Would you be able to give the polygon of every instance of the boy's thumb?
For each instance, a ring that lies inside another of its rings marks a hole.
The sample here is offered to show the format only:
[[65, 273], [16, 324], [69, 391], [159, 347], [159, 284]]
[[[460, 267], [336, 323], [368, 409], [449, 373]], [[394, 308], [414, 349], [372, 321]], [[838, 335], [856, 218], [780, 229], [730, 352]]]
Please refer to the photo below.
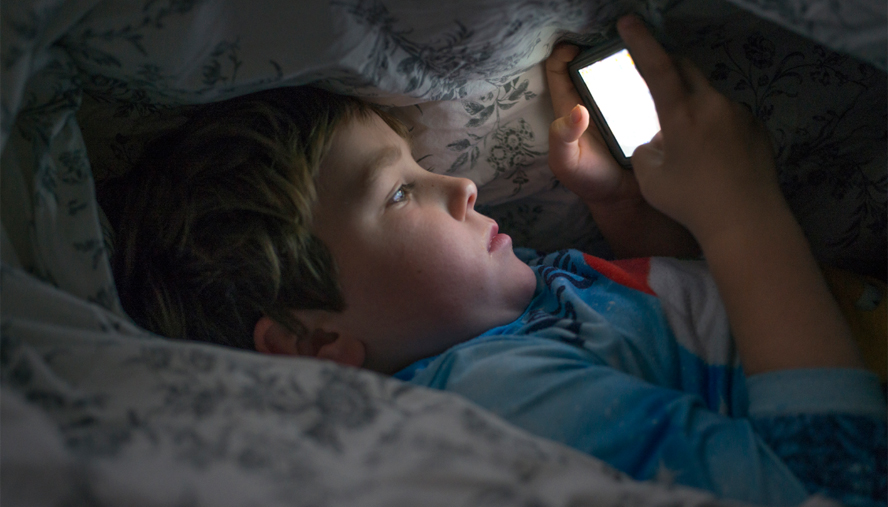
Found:
[[588, 113], [584, 107], [578, 104], [571, 110], [569, 114], [555, 120], [550, 127], [550, 141], [558, 141], [562, 143], [572, 143], [579, 139], [588, 126], [589, 119]]
[[558, 118], [550, 125], [549, 134], [549, 158], [550, 166], [557, 168], [563, 166], [570, 166], [576, 163], [579, 153], [578, 140], [588, 126], [589, 118], [588, 113], [584, 107], [577, 105], [572, 109], [568, 115]]
[[657, 173], [657, 169], [661, 167], [664, 161], [664, 156], [660, 134], [658, 133], [651, 142], [638, 146], [632, 155], [631, 160], [633, 171], [641, 189], [646, 198], [645, 190], [650, 179]]

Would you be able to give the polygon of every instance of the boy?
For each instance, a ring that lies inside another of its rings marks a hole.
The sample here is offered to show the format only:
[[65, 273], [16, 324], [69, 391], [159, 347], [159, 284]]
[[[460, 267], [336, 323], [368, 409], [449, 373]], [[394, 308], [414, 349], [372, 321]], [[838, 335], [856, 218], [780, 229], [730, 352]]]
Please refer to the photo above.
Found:
[[[681, 343], [668, 307], [638, 273], [653, 269], [650, 260], [615, 266], [574, 252], [561, 252], [524, 264], [494, 222], [474, 211], [477, 190], [471, 181], [429, 173], [413, 162], [403, 128], [385, 114], [354, 101], [309, 91], [276, 92], [218, 107], [187, 124], [183, 139], [164, 139], [134, 174], [119, 230], [114, 266], [124, 305], [138, 323], [166, 335], [219, 341], [265, 352], [312, 356], [392, 374], [415, 383], [459, 392], [523, 427], [584, 450], [641, 479], [668, 478], [734, 498], [773, 504], [799, 503], [809, 491], [830, 494], [852, 505], [885, 502], [885, 406], [875, 376], [864, 371], [855, 346], [778, 187], [768, 137], [747, 113], [713, 90], [696, 68], [674, 63], [638, 21], [623, 18], [617, 27], [650, 85], [663, 130], [633, 155], [634, 174], [619, 169], [593, 131], [584, 135], [590, 120], [563, 72], [574, 51], [559, 48], [546, 64], [557, 119], [550, 130], [550, 166], [563, 184], [583, 198], [615, 251], [626, 256], [703, 252], [724, 302], [743, 372], [730, 359], [719, 308], [698, 312], [712, 321], [703, 350], [721, 350], [718, 363], [707, 363]], [[708, 278], [693, 267], [683, 269], [705, 286]]]

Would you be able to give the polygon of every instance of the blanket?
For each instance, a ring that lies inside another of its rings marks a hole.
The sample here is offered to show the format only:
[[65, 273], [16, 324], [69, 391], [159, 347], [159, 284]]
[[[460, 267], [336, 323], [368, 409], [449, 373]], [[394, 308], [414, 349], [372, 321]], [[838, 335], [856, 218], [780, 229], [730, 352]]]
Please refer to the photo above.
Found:
[[478, 208], [494, 217], [518, 244], [547, 250], [569, 246], [607, 257], [607, 248], [582, 203], [557, 184], [546, 164], [546, 130], [553, 118], [541, 63], [559, 40], [590, 46], [612, 35], [613, 20], [628, 11], [642, 15], [669, 49], [695, 60], [718, 88], [749, 107], [773, 134], [783, 188], [821, 260], [883, 278], [886, 262], [886, 7], [883, 2], [643, 0], [546, 0], [447, 2], [392, 0], [334, 0], [317, 2], [24, 0], [2, 3], [0, 53], [0, 291], [0, 386], [2, 390], [2, 503], [12, 505], [392, 505], [521, 505], [716, 504], [712, 496], [663, 484], [632, 482], [598, 461], [523, 432], [458, 397], [405, 386], [399, 381], [314, 360], [284, 360], [199, 344], [174, 342], [136, 328], [120, 308], [108, 260], [107, 231], [95, 198], [95, 182], [128, 169], [147, 139], [182, 120], [182, 108], [277, 86], [311, 84], [380, 103], [411, 126], [416, 159], [428, 170], [472, 178], [480, 188]]

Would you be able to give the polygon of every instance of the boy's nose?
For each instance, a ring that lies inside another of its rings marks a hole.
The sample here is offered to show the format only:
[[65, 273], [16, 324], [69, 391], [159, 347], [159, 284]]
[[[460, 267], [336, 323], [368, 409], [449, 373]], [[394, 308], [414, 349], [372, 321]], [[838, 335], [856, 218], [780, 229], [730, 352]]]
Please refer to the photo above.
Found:
[[449, 188], [449, 206], [451, 215], [458, 220], [464, 220], [468, 211], [473, 209], [477, 196], [477, 188], [472, 180], [465, 178], [460, 178], [450, 177]]

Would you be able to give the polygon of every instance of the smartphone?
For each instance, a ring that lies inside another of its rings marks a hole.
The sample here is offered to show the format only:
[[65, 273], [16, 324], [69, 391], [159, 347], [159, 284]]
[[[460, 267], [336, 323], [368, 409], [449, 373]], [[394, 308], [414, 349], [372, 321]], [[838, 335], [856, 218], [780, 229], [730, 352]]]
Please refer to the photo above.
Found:
[[569, 65], [569, 74], [612, 154], [623, 167], [631, 168], [631, 155], [639, 145], [647, 143], [660, 129], [657, 113], [648, 87], [638, 72], [628, 51], [620, 39], [580, 53]]

